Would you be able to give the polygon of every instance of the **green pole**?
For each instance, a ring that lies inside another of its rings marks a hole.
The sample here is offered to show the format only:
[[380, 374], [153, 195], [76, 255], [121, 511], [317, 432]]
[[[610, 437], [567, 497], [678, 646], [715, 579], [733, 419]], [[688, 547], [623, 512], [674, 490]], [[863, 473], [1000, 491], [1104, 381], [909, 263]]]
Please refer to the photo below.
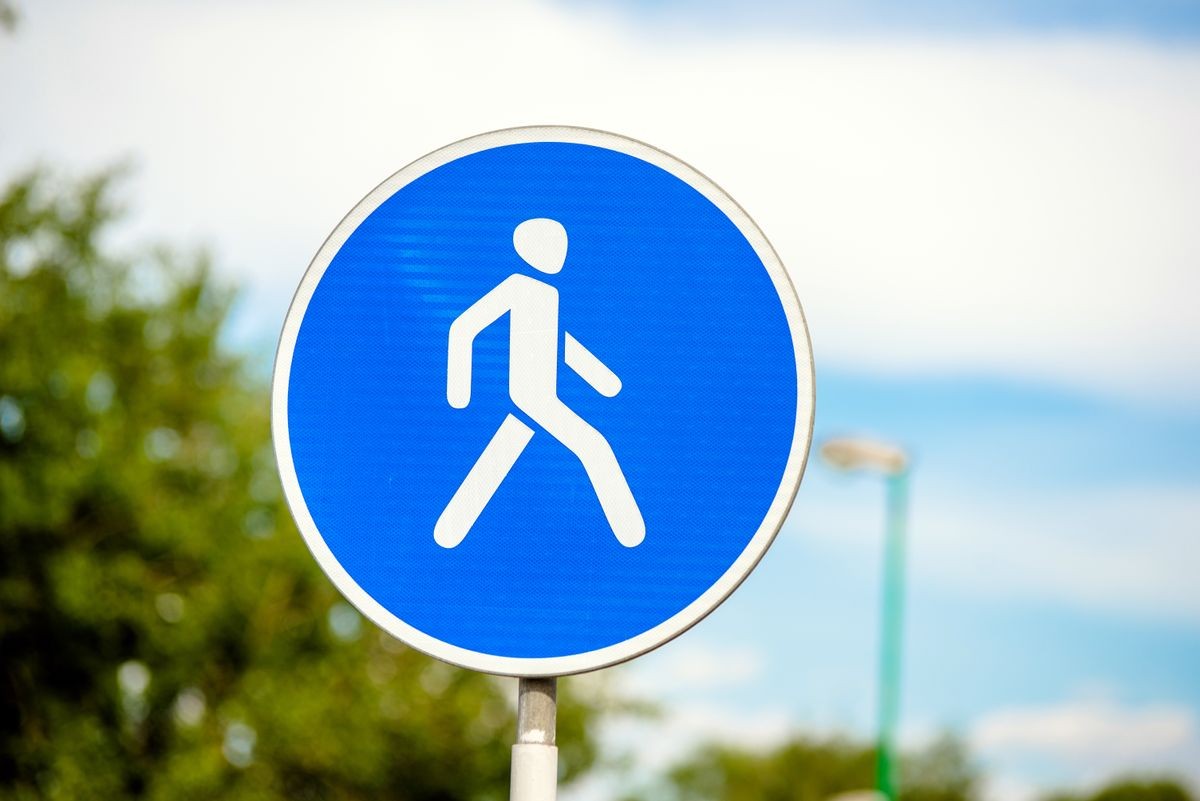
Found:
[[908, 484], [907, 469], [886, 477], [886, 530], [881, 618], [880, 680], [879, 713], [879, 737], [877, 757], [877, 790], [890, 801], [896, 801], [898, 786], [898, 768], [895, 750], [895, 731], [899, 713], [902, 623], [903, 619], [905, 551]]

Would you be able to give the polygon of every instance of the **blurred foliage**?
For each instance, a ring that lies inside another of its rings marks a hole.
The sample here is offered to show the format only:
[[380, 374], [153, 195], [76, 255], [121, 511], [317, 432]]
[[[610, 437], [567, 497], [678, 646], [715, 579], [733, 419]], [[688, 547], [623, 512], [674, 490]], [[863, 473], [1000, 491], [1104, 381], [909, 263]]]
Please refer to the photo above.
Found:
[[[870, 801], [876, 779], [876, 751], [873, 746], [842, 738], [820, 739], [801, 736], [768, 751], [753, 751], [722, 744], [706, 744], [673, 767], [662, 781], [626, 800], [651, 799], [658, 801], [838, 801]], [[924, 748], [901, 755], [899, 801], [975, 801], [982, 796], [981, 777], [961, 740], [945, 735]], [[1198, 801], [1184, 783], [1170, 778], [1142, 779], [1123, 777], [1089, 793], [1058, 793], [1045, 796], [1042, 801]]]
[[19, 20], [19, 15], [14, 5], [6, 0], [0, 0], [0, 29], [11, 31], [15, 29]]
[[1163, 778], [1150, 779], [1126, 778], [1117, 780], [1090, 794], [1061, 793], [1050, 796], [1045, 801], [1194, 801], [1194, 796], [1185, 786], [1175, 780]]
[[[35, 172], [9, 185], [0, 198], [0, 680], [0, 799], [497, 799], [506, 797], [515, 685], [432, 661], [379, 632], [345, 603], [315, 566], [282, 503], [269, 439], [267, 387], [222, 346], [219, 334], [233, 295], [215, 281], [204, 257], [181, 259], [164, 252], [126, 261], [110, 256], [111, 225], [118, 216], [109, 175], [66, 186]], [[595, 761], [595, 746], [587, 734], [600, 702], [572, 694], [569, 684], [560, 690], [560, 759], [567, 782]]]
[[[648, 797], [684, 801], [826, 801], [839, 795], [869, 790], [875, 786], [876, 753], [875, 748], [842, 738], [822, 739], [798, 737], [770, 751], [756, 752], [725, 745], [707, 745], [671, 769], [663, 785], [641, 795]], [[971, 801], [977, 797], [977, 776], [960, 741], [945, 736], [919, 752], [905, 755], [901, 763], [901, 801]]]

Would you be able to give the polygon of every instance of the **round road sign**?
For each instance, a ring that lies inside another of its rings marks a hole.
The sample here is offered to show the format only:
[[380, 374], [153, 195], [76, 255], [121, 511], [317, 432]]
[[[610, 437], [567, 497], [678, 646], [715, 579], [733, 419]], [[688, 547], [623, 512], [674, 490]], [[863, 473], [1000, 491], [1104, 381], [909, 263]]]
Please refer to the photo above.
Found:
[[801, 478], [811, 438], [813, 394], [811, 351], [800, 305], [778, 256], [746, 213], [713, 182], [663, 151], [615, 134], [568, 127], [531, 127], [487, 133], [441, 148], [399, 171], [365, 197], [332, 232], [303, 277], [283, 327], [273, 382], [273, 438], [286, 497], [307, 544], [340, 591], [371, 620], [409, 645], [457, 665], [505, 675], [550, 676], [590, 670], [637, 656], [689, 628], [726, 598], [758, 562], [785, 518]]

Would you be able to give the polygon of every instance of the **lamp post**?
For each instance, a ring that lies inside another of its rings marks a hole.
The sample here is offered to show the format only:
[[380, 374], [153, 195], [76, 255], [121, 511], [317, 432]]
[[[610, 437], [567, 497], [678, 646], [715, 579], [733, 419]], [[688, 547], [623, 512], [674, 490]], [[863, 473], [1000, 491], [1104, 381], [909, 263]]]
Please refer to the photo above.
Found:
[[845, 471], [868, 471], [884, 476], [886, 492], [886, 525], [881, 616], [881, 638], [879, 672], [879, 727], [876, 772], [877, 790], [890, 801], [896, 801], [898, 780], [895, 753], [895, 731], [899, 713], [900, 675], [902, 648], [901, 635], [904, 599], [904, 573], [908, 491], [909, 457], [901, 448], [884, 442], [857, 438], [837, 438], [825, 441], [820, 451], [822, 458], [834, 468]]

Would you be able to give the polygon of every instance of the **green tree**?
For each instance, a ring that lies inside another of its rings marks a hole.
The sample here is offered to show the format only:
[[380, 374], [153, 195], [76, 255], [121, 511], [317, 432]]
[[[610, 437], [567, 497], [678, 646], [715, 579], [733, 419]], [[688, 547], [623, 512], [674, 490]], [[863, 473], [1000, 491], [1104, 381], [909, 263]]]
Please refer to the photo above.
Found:
[[961, 740], [950, 736], [942, 736], [920, 750], [902, 755], [900, 774], [900, 801], [968, 801], [978, 796], [978, 773], [971, 761], [965, 745]]
[[[506, 797], [513, 685], [431, 661], [376, 630], [345, 603], [315, 566], [281, 501], [269, 439], [267, 388], [219, 338], [233, 294], [214, 279], [204, 257], [182, 259], [163, 252], [133, 259], [114, 258], [106, 244], [118, 213], [109, 176], [63, 186], [36, 172], [16, 181], [0, 195], [0, 672], [0, 797], [15, 799], [145, 798], [150, 799], [485, 799]], [[596, 710], [567, 689], [562, 696], [560, 754], [567, 782], [593, 763], [596, 751], [585, 726]]]
[[[665, 787], [652, 790], [647, 795], [679, 801], [826, 801], [841, 794], [869, 790], [875, 783], [875, 748], [841, 738], [821, 739], [798, 737], [774, 749], [759, 753], [724, 745], [707, 745], [669, 771]], [[976, 797], [976, 775], [961, 744], [951, 738], [942, 738], [923, 750], [902, 757], [900, 801], [970, 801]]]
[[0, 29], [8, 31], [12, 31], [17, 25], [19, 18], [16, 8], [6, 0], [0, 0]]
[[1091, 794], [1060, 793], [1049, 796], [1045, 801], [1194, 801], [1194, 797], [1187, 787], [1174, 779], [1166, 778], [1127, 778], [1115, 780]]

